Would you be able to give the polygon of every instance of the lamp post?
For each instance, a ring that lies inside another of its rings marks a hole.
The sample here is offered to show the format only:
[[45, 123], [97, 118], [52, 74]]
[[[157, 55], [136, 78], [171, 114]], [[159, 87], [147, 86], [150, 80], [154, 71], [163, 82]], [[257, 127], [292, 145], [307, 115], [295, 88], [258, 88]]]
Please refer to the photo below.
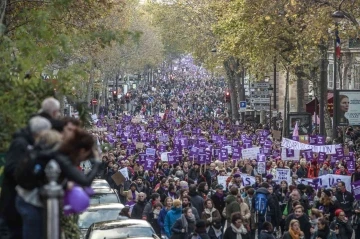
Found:
[[337, 11], [335, 11], [332, 15], [332, 17], [335, 21], [335, 30], [334, 49], [334, 53], [333, 58], [334, 62], [333, 81], [333, 140], [337, 138], [338, 134], [337, 129], [337, 115], [336, 115], [338, 107], [337, 102], [338, 104], [337, 99], [336, 91], [337, 89], [336, 85], [337, 75], [337, 54], [336, 56], [337, 38], [338, 24], [343, 18], [344, 20], [345, 16], [343, 12], [339, 10]]
[[270, 110], [269, 108], [269, 120], [270, 130], [272, 127], [272, 103], [271, 105], [272, 99], [271, 100], [272, 96], [272, 91], [275, 89], [270, 85], [268, 89], [269, 97], [269, 104], [270, 102], [269, 106]]

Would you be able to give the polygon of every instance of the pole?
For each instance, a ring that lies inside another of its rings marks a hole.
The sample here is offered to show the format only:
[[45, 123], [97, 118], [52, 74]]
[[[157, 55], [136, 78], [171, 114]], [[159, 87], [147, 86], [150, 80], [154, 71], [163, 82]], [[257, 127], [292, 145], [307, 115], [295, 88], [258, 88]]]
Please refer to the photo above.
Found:
[[46, 225], [45, 230], [45, 234], [44, 238], [51, 239], [60, 239], [60, 206], [59, 201], [63, 196], [63, 191], [62, 186], [57, 183], [58, 178], [60, 174], [60, 168], [57, 162], [53, 159], [45, 166], [45, 173], [49, 183], [43, 186], [40, 193], [44, 197], [45, 201], [46, 208], [45, 213], [45, 221]]
[[273, 81], [274, 86], [273, 89], [274, 87], [273, 93], [274, 91], [273, 100], [273, 108], [276, 109], [277, 109], [277, 66], [276, 61], [275, 59], [274, 66], [274, 77], [273, 75], [274, 81], [273, 79], [274, 83]]
[[321, 63], [320, 82], [320, 94], [319, 111], [320, 125], [319, 130], [320, 135], [326, 135], [325, 128], [325, 102], [327, 99], [327, 97], [325, 97], [326, 93], [325, 89], [327, 89], [327, 68], [328, 64], [327, 55], [327, 51], [324, 43], [322, 46], [322, 56]]
[[315, 97], [315, 101], [314, 99], [315, 104], [314, 108], [315, 120], [315, 129], [316, 135], [318, 133], [317, 124], [317, 115], [318, 117], [317, 110], [318, 100], [316, 96]]
[[336, 116], [337, 110], [337, 97], [336, 93], [337, 87], [336, 88], [337, 74], [337, 67], [336, 44], [337, 46], [336, 37], [336, 33], [338, 30], [338, 26], [336, 22], [335, 38], [334, 41], [334, 56], [333, 54], [334, 63], [333, 85], [333, 133], [333, 140], [337, 139], [338, 138], [337, 127], [337, 114]]
[[270, 111], [269, 120], [270, 130], [272, 127], [271, 123], [272, 115], [272, 102], [271, 101], [272, 101], [271, 97], [271, 93], [269, 96], [270, 96], [269, 100], [270, 98], [269, 102], [270, 101]]
[[[115, 107], [116, 117], [118, 114], [118, 99], [113, 103], [115, 103]], [[116, 98], [118, 94], [118, 80], [119, 76], [116, 76]]]

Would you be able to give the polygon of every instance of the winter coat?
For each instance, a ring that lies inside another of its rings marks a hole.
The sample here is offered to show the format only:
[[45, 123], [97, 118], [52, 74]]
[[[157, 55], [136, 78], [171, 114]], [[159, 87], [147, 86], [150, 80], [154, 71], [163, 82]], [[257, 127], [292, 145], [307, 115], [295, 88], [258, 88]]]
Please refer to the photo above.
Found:
[[173, 226], [177, 219], [179, 219], [182, 213], [182, 209], [181, 207], [179, 208], [172, 207], [171, 210], [168, 211], [165, 217], [164, 226], [164, 230], [167, 237], [170, 238], [172, 234], [171, 229], [172, 225]]
[[226, 204], [226, 218], [229, 226], [231, 222], [231, 217], [232, 213], [236, 212], [240, 212], [240, 206], [238, 202], [237, 201], [237, 197], [233, 195], [228, 195], [225, 200]]
[[254, 230], [255, 229], [257, 229], [257, 226], [255, 222], [255, 216], [256, 216], [255, 212], [255, 208], [254, 208], [252, 203], [253, 199], [252, 197], [251, 200], [248, 196], [243, 199], [244, 203], [246, 203], [248, 205], [250, 213], [250, 218], [249, 222], [250, 224], [250, 228]]
[[192, 206], [196, 208], [199, 214], [201, 215], [201, 214], [204, 210], [204, 199], [200, 196], [196, 193], [198, 192], [189, 192], [190, 200]]
[[[205, 221], [207, 227], [212, 225], [215, 222], [221, 222], [221, 216], [218, 210], [214, 208], [212, 208], [211, 211], [211, 215], [207, 213], [206, 213], [205, 209], [204, 212], [202, 214], [201, 219]], [[207, 219], [211, 218], [212, 216], [212, 220], [210, 221]]]
[[163, 207], [160, 212], [159, 215], [158, 219], [157, 220], [158, 224], [161, 229], [161, 233], [164, 234], [165, 234], [164, 226], [165, 218], [167, 214], [167, 212], [171, 210], [172, 209], [168, 210], [167, 209], [166, 207]]
[[304, 213], [301, 217], [297, 218], [296, 219], [294, 214], [292, 214], [288, 215], [285, 221], [285, 231], [288, 231], [290, 222], [293, 219], [295, 219], [299, 221], [300, 226], [300, 230], [303, 231], [304, 235], [304, 238], [311, 238], [311, 234], [310, 232], [311, 224], [308, 215]]
[[[179, 217], [174, 224], [171, 229], [172, 233], [172, 237], [171, 235], [170, 239], [186, 239], [194, 232], [195, 226], [195, 221], [191, 221], [187, 219], [186, 218], [188, 224], [187, 231], [183, 232], [180, 231], [183, 229], [185, 229], [182, 220], [182, 216]], [[184, 216], [183, 216], [183, 217], [187, 218]]]
[[348, 239], [352, 237], [353, 231], [353, 230], [350, 224], [350, 221], [345, 222], [341, 221], [336, 218], [332, 223], [331, 221], [330, 228], [331, 230], [335, 231], [335, 230], [337, 226], [339, 230], [339, 234], [337, 234], [337, 239]]
[[131, 217], [133, 219], [142, 219], [143, 215], [143, 212], [147, 204], [149, 204], [148, 202], [144, 201], [138, 201], [134, 206], [132, 210]]
[[212, 202], [213, 200], [214, 207], [218, 210], [220, 214], [222, 213], [225, 207], [225, 201], [226, 195], [224, 194], [220, 196], [215, 193], [211, 197]]
[[263, 230], [260, 232], [260, 236], [259, 239], [275, 239], [275, 236], [271, 233], [273, 232], [270, 232]]
[[[236, 239], [237, 237], [237, 235], [233, 230], [231, 226], [229, 226], [225, 231], [223, 237], [223, 239]], [[246, 232], [245, 234], [241, 234], [243, 239], [245, 239], [247, 234]], [[242, 228], [245, 232], [246, 230], [242, 224]]]
[[347, 191], [343, 192], [337, 191], [339, 192], [336, 192], [335, 196], [340, 205], [340, 207], [345, 213], [347, 217], [351, 217], [353, 208], [354, 197], [353, 194]]

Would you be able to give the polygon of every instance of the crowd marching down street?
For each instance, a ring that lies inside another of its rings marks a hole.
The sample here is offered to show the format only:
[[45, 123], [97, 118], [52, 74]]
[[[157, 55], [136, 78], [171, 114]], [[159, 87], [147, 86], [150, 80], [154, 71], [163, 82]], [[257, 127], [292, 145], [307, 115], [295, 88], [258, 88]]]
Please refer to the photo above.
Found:
[[[40, 112], [31, 118], [28, 125], [15, 135], [6, 157], [7, 162], [0, 203], [1, 222], [7, 227], [11, 238], [42, 238], [44, 206], [39, 189], [46, 183], [44, 168], [50, 158], [55, 159], [61, 170], [60, 180], [66, 193], [60, 222], [63, 238], [80, 238], [81, 218], [89, 203], [82, 210], [77, 210], [70, 200], [70, 192], [76, 189], [86, 192], [89, 197], [78, 196], [77, 203], [91, 200], [93, 179], [106, 181], [124, 207], [116, 212], [117, 220], [124, 218], [146, 220], [152, 227], [156, 237], [172, 239], [269, 239], [273, 238], [296, 239], [331, 239], [360, 238], [360, 164], [356, 141], [360, 131], [349, 127], [341, 137], [351, 140], [352, 144], [331, 144], [330, 140], [320, 135], [309, 135], [310, 143], [300, 142], [296, 128], [291, 139], [279, 138], [268, 125], [251, 122], [241, 122], [232, 120], [223, 101], [225, 86], [224, 80], [211, 78], [202, 68], [192, 66], [184, 72], [185, 66], [173, 71], [171, 77], [155, 79], [144, 83], [129, 92], [130, 103], [121, 104], [113, 109], [102, 108], [98, 115], [92, 115], [92, 128], [83, 129], [81, 123], [76, 118], [60, 118], [60, 102], [53, 98], [48, 98], [43, 101]], [[100, 238], [123, 238], [111, 235]]]

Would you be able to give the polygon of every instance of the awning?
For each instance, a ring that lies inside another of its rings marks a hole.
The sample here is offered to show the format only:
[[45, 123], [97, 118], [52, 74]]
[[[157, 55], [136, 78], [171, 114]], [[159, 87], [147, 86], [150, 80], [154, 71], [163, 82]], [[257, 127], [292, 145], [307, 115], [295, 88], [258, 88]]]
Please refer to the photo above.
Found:
[[[310, 102], [306, 103], [306, 112], [312, 114], [312, 116], [315, 112], [315, 108], [316, 110], [316, 114], [319, 114], [319, 102], [316, 97], [315, 99], [311, 100]], [[333, 117], [333, 93], [327, 93], [328, 108], [329, 114], [330, 112], [330, 117]]]

